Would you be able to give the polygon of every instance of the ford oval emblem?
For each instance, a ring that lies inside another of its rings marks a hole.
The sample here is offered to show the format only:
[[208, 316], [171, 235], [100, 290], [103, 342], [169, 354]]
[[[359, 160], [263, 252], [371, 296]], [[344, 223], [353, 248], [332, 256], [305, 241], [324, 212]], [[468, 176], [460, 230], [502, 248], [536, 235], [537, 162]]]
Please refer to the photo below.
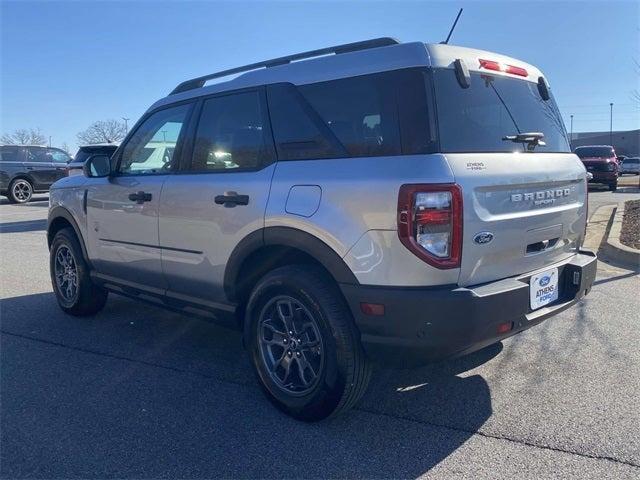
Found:
[[539, 281], [539, 285], [543, 287], [549, 284], [551, 279], [550, 276], [543, 276]]
[[494, 236], [493, 233], [484, 231], [486, 232], [480, 232], [475, 235], [473, 239], [473, 240], [476, 244], [481, 245], [489, 243], [493, 240]]

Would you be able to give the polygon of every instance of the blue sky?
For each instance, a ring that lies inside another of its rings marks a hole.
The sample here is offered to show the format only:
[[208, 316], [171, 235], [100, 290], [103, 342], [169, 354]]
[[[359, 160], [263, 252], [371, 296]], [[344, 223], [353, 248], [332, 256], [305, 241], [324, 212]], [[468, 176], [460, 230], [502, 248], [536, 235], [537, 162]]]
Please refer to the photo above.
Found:
[[569, 130], [569, 115], [574, 114], [574, 131], [609, 130], [609, 102], [614, 102], [614, 130], [640, 128], [640, 113], [631, 96], [634, 89], [640, 90], [636, 61], [640, 62], [639, 1], [565, 2], [390, 2], [355, 1], [351, 2], [252, 2], [130, 1], [38, 2], [1, 0], [1, 133], [38, 126], [57, 145], [67, 142], [74, 150], [77, 133], [95, 120], [130, 117], [130, 125], [154, 102], [183, 80], [222, 69], [305, 50], [380, 36], [392, 36], [404, 41], [438, 42], [444, 38], [460, 6], [465, 10], [450, 43], [490, 50], [520, 58], [541, 68], [549, 79]]

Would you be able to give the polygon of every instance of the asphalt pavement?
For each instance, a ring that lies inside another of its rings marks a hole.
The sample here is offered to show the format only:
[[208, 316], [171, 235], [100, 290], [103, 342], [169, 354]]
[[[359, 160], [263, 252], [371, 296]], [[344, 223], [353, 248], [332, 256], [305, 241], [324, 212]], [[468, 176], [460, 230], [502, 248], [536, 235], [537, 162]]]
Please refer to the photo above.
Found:
[[[640, 297], [640, 280], [637, 273], [602, 263], [594, 290], [578, 305], [528, 331], [466, 357], [415, 370], [378, 370], [366, 394], [357, 408], [336, 420], [315, 424], [298, 423], [275, 410], [261, 394], [240, 344], [239, 333], [112, 294], [104, 311], [89, 319], [66, 316], [58, 308], [51, 291], [45, 235], [47, 204], [45, 200], [19, 206], [0, 202], [0, 472], [1, 478], [390, 478], [640, 478]], [[640, 196], [630, 190], [616, 194], [596, 191], [589, 196], [594, 206]]]

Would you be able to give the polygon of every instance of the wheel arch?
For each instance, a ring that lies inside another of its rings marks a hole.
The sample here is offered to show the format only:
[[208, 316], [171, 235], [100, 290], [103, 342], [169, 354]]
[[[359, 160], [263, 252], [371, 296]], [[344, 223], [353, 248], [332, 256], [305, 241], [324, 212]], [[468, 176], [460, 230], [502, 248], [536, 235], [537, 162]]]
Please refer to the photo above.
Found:
[[50, 248], [56, 233], [62, 229], [70, 226], [74, 231], [80, 245], [84, 259], [90, 267], [91, 265], [82, 235], [77, 223], [72, 214], [65, 208], [60, 206], [59, 206], [55, 206], [50, 212], [48, 217], [47, 232], [47, 243], [49, 248]]
[[243, 303], [247, 298], [256, 282], [269, 271], [280, 266], [297, 263], [312, 263], [320, 266], [338, 283], [355, 284], [359, 283], [353, 273], [341, 257], [329, 246], [324, 242], [311, 234], [291, 227], [267, 227], [247, 235], [235, 248], [229, 258], [224, 275], [224, 290], [228, 299], [235, 303]]

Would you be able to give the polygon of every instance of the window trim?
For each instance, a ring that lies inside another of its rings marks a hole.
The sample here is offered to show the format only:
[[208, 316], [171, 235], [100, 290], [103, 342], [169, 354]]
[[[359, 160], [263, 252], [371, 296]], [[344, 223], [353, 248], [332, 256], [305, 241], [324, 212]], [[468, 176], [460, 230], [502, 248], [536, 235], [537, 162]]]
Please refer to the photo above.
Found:
[[[189, 174], [193, 175], [206, 174], [225, 174], [249, 172], [256, 172], [264, 169], [278, 161], [274, 138], [271, 123], [266, 93], [266, 85], [256, 86], [219, 92], [199, 97], [193, 112], [192, 119], [189, 126], [189, 136], [183, 150], [183, 157], [176, 174]], [[204, 107], [204, 103], [211, 99], [246, 93], [257, 92], [261, 108], [261, 114], [265, 131], [264, 135], [266, 152], [266, 159], [261, 160], [257, 167], [228, 169], [196, 170], [191, 169], [194, 159], [196, 137]]]
[[[139, 177], [168, 175], [175, 174], [181, 163], [181, 158], [183, 154], [183, 147], [187, 133], [188, 128], [190, 125], [197, 99], [188, 99], [188, 100], [177, 102], [159, 107], [143, 115], [129, 132], [112, 156], [111, 169], [110, 177]], [[189, 106], [183, 125], [177, 140], [171, 164], [171, 168], [166, 171], [154, 173], [123, 173], [119, 171], [123, 155], [124, 149], [140, 127], [152, 116], [159, 112], [184, 105]]]

